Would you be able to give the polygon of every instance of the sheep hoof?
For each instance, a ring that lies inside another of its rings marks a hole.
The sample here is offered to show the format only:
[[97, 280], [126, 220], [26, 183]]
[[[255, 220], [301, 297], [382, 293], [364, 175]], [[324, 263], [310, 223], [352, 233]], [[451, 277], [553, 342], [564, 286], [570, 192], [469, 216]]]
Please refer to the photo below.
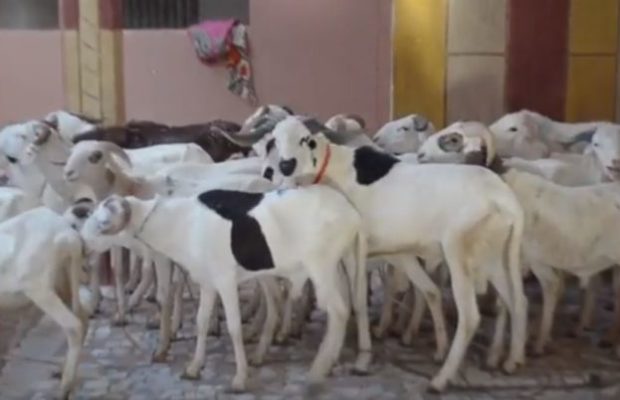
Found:
[[195, 373], [190, 373], [190, 372], [186, 370], [180, 375], [180, 379], [185, 380], [194, 381], [198, 381], [200, 378], [200, 374], [199, 372], [194, 374]]
[[61, 379], [62, 375], [62, 371], [60, 370], [56, 370], [51, 373], [51, 378], [54, 379]]
[[152, 355], [151, 360], [152, 363], [165, 363], [167, 360], [167, 351], [160, 351], [156, 352]]
[[516, 370], [518, 366], [518, 363], [512, 360], [506, 360], [503, 365], [502, 368], [503, 371], [507, 374], [513, 374]]
[[372, 328], [372, 333], [374, 338], [380, 340], [385, 338], [385, 330], [380, 328], [379, 326], [376, 326]]
[[61, 393], [57, 396], [54, 397], [54, 399], [63, 400], [69, 400], [70, 398], [70, 391], [66, 389], [65, 390], [61, 390]]
[[293, 329], [289, 334], [289, 338], [299, 340], [302, 338], [302, 330], [300, 329]]
[[612, 347], [614, 344], [612, 340], [611, 340], [607, 337], [602, 337], [598, 342], [598, 347], [607, 349]]
[[445, 389], [448, 383], [439, 381], [435, 377], [430, 383], [427, 389], [427, 392], [431, 394], [438, 394], [442, 393]]
[[437, 364], [442, 362], [444, 359], [446, 354], [446, 350], [437, 350], [433, 355], [433, 362]]
[[258, 367], [262, 365], [264, 361], [264, 357], [261, 355], [255, 354], [249, 358], [249, 364], [254, 367]]
[[145, 327], [148, 330], [155, 330], [159, 329], [160, 325], [160, 321], [155, 319], [153, 319], [146, 322]]
[[246, 379], [239, 377], [235, 376], [230, 386], [226, 387], [225, 392], [231, 394], [237, 394], [242, 393], [246, 391]]
[[154, 296], [148, 296], [145, 298], [147, 302], [152, 303], [156, 303], [157, 301], [156, 296], [152, 295]]
[[118, 317], [114, 317], [112, 321], [112, 326], [115, 327], [123, 327], [127, 326], [128, 323], [126, 319]]
[[277, 335], [274, 339], [274, 343], [278, 345], [282, 345], [283, 346], [287, 344], [288, 342], [288, 337], [285, 335]]
[[404, 346], [411, 346], [411, 345], [413, 341], [413, 335], [403, 334], [400, 339], [400, 344]]
[[481, 369], [487, 371], [492, 371], [497, 369], [499, 365], [500, 361], [500, 357], [498, 356], [492, 356], [488, 357], [485, 363], [481, 365]]
[[368, 368], [361, 368], [357, 366], [354, 366], [351, 370], [351, 374], [354, 376], [366, 376], [370, 375]]

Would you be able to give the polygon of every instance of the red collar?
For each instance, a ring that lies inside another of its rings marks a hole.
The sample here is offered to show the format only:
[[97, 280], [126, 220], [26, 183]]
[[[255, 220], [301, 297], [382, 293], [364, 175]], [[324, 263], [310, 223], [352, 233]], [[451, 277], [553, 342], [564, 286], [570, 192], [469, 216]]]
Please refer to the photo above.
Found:
[[320, 183], [324, 175], [330, 160], [331, 156], [331, 148], [330, 144], [327, 144], [326, 153], [325, 157], [317, 175], [314, 180], [313, 183], [314, 184]]

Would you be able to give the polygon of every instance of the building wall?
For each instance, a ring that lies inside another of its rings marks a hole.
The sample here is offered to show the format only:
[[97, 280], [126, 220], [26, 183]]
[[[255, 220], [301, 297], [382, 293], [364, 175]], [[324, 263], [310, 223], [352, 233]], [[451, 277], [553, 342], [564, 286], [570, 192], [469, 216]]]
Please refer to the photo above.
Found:
[[64, 94], [62, 70], [62, 40], [60, 30], [0, 30], [0, 52], [2, 59], [0, 66], [0, 125], [29, 118], [35, 118], [64, 106]]
[[397, 17], [395, 31], [395, 107], [397, 115], [418, 112], [426, 113], [439, 126], [464, 118], [490, 122], [506, 112], [529, 108], [557, 119], [570, 121], [600, 119], [620, 121], [620, 67], [618, 62], [620, 13], [618, 0], [461, 0], [396, 0]]
[[[372, 128], [389, 119], [391, 76], [391, 1], [379, 0], [317, 0], [302, 2], [284, 0], [250, 1], [250, 40], [256, 88], [260, 103], [285, 104], [300, 112], [327, 118], [333, 113], [344, 112], [358, 113], [367, 119]], [[188, 123], [220, 118], [240, 120], [246, 117], [254, 108], [227, 91], [227, 73], [224, 66], [205, 66], [197, 58], [185, 30], [124, 30], [124, 70], [126, 117], [131, 118], [143, 118], [174, 123]]]

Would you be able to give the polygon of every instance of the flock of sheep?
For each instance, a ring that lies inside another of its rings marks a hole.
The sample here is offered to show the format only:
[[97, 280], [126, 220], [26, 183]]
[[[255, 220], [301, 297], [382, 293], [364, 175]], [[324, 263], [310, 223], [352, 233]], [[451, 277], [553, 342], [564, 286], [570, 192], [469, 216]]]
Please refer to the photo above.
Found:
[[[454, 378], [481, 320], [477, 296], [486, 293], [490, 282], [497, 305], [494, 332], [485, 364], [512, 373], [525, 362], [529, 305], [522, 280], [531, 272], [543, 288], [542, 318], [532, 352], [542, 354], [550, 339], [555, 309], [563, 291], [565, 274], [576, 276], [586, 290], [577, 331], [590, 325], [601, 273], [614, 267], [615, 321], [606, 339], [620, 351], [620, 266], [620, 248], [615, 242], [620, 230], [620, 126], [605, 122], [565, 124], [526, 110], [506, 115], [489, 127], [477, 122], [457, 122], [438, 132], [426, 118], [415, 114], [387, 123], [375, 135], [368, 135], [362, 117], [340, 114], [323, 123], [282, 106], [271, 105], [258, 108], [242, 125], [220, 122], [181, 128], [184, 133], [175, 136], [175, 127], [136, 121], [117, 127], [103, 127], [85, 117], [58, 110], [41, 119], [5, 126], [0, 132], [0, 151], [8, 182], [0, 191], [0, 308], [17, 308], [33, 303], [62, 327], [69, 343], [60, 386], [61, 398], [68, 398], [75, 384], [77, 365], [88, 322], [100, 302], [99, 275], [103, 254], [110, 251], [117, 305], [114, 324], [125, 324], [126, 314], [151, 293], [158, 301], [159, 340], [152, 362], [165, 362], [172, 338], [179, 329], [186, 276], [199, 288], [196, 350], [182, 377], [198, 380], [204, 363], [207, 333], [218, 326], [217, 310], [222, 304], [233, 345], [237, 370], [231, 385], [234, 391], [245, 391], [248, 371], [243, 338], [259, 333], [259, 340], [250, 362], [260, 365], [271, 343], [299, 334], [314, 303], [327, 314], [327, 329], [308, 376], [310, 383], [323, 381], [340, 355], [349, 316], [353, 311], [359, 349], [352, 373], [368, 374], [372, 353], [368, 309], [368, 276], [371, 259], [380, 261], [385, 295], [380, 317], [371, 333], [380, 338], [392, 326], [396, 293], [411, 284], [403, 300], [414, 308], [411, 314], [401, 312], [397, 320], [405, 345], [414, 340], [428, 305], [434, 326], [437, 361], [444, 361], [429, 388], [442, 392]], [[441, 291], [449, 281], [458, 314], [457, 328], [450, 346]], [[238, 284], [252, 280], [257, 283], [254, 300], [240, 305]], [[123, 249], [130, 250], [129, 282], [123, 282]], [[242, 320], [250, 319], [249, 329], [242, 333]]]

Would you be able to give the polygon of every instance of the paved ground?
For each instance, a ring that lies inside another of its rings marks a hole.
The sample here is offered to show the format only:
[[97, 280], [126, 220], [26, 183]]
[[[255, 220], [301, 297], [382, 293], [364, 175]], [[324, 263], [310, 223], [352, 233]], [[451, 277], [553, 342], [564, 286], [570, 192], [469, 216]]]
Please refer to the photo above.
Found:
[[[289, 399], [438, 399], [455, 400], [465, 399], [620, 400], [620, 361], [608, 350], [598, 349], [590, 343], [597, 335], [583, 339], [569, 339], [563, 333], [573, 325], [570, 319], [560, 316], [552, 354], [540, 359], [529, 358], [527, 367], [513, 376], [486, 372], [476, 368], [483, 356], [487, 338], [480, 334], [470, 349], [466, 365], [457, 386], [441, 397], [426, 393], [427, 379], [439, 369], [430, 359], [433, 346], [430, 334], [424, 333], [411, 348], [402, 347], [394, 338], [374, 343], [375, 358], [370, 377], [355, 377], [348, 373], [354, 354], [349, 336], [339, 365], [322, 390], [310, 391], [305, 384], [305, 377], [324, 329], [323, 315], [316, 311], [302, 339], [285, 346], [272, 346], [263, 368], [250, 368], [250, 391], [245, 395], [229, 395], [225, 390], [234, 373], [234, 362], [230, 340], [225, 334], [220, 338], [209, 338], [207, 362], [200, 381], [190, 382], [178, 379], [184, 365], [193, 352], [193, 314], [187, 312], [179, 340], [173, 343], [169, 363], [154, 365], [149, 362], [151, 352], [155, 347], [157, 332], [144, 330], [145, 316], [152, 306], [147, 304], [142, 311], [133, 315], [128, 328], [110, 328], [108, 315], [113, 303], [107, 300], [104, 306], [104, 316], [92, 321], [79, 371], [80, 380], [76, 399], [176, 399], [258, 399], [262, 400]], [[10, 359], [0, 375], [0, 399], [49, 399], [59, 383], [50, 376], [64, 353], [64, 337], [51, 321], [44, 318], [11, 354]], [[597, 317], [603, 323], [610, 318], [608, 311], [601, 311]], [[194, 305], [187, 299], [186, 306], [189, 311]], [[246, 346], [249, 354], [253, 349], [253, 343]], [[486, 332], [491, 321], [484, 321]]]

